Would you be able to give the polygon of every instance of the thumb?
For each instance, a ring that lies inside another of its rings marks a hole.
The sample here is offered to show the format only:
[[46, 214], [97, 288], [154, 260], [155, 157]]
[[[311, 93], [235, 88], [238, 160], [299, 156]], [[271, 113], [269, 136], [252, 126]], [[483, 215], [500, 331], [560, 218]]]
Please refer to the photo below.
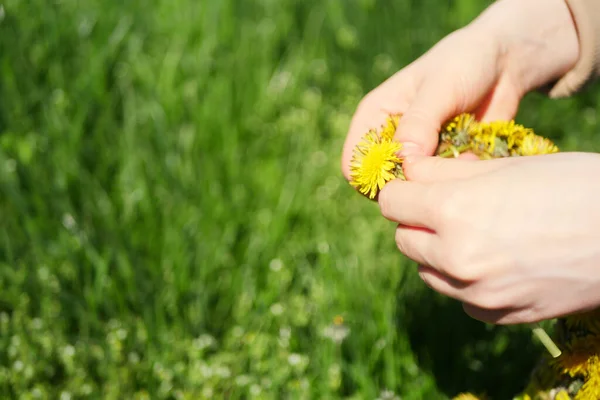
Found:
[[460, 106], [457, 98], [452, 95], [456, 91], [452, 83], [452, 79], [435, 79], [424, 82], [407, 110], [402, 114], [394, 137], [403, 144], [401, 156], [418, 155], [424, 155], [429, 156], [434, 154], [438, 144], [440, 130], [443, 123], [463, 111], [464, 106]]
[[502, 158], [487, 160], [478, 160], [436, 157], [429, 157], [412, 155], [405, 158], [403, 162], [403, 170], [407, 180], [423, 182], [436, 182], [448, 180], [465, 179], [491, 172], [523, 159], [519, 157]]

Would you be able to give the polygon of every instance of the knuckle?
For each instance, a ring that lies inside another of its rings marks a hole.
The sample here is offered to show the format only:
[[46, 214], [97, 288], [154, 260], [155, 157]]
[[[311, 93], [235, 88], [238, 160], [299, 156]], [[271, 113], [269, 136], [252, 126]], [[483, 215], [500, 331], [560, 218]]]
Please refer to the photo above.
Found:
[[467, 260], [467, 257], [463, 256], [462, 252], [454, 250], [455, 251], [447, 252], [446, 271], [451, 277], [460, 281], [468, 281], [472, 280], [473, 276], [471, 269]]
[[395, 233], [395, 242], [398, 249], [402, 254], [406, 256], [412, 260], [416, 261], [421, 260], [416, 250], [416, 246], [411, 242], [410, 237], [407, 233], [407, 228], [402, 227], [398, 226]]
[[407, 247], [406, 238], [401, 227], [397, 227], [395, 234], [395, 242], [397, 247], [402, 254], [407, 255]]
[[471, 246], [461, 243], [457, 240], [455, 241], [456, 245], [451, 245], [446, 251], [447, 257], [446, 262], [448, 275], [449, 275], [458, 280], [465, 282], [473, 282], [482, 278], [482, 269], [478, 267], [475, 256], [474, 251]]
[[386, 184], [378, 194], [378, 201], [381, 213], [386, 219], [392, 219], [393, 215], [393, 189], [395, 185], [393, 180]]
[[437, 214], [438, 216], [444, 224], [449, 224], [462, 218], [466, 209], [465, 197], [459, 190], [446, 190], [445, 196], [442, 198], [437, 198], [436, 201], [438, 205], [437, 210]]

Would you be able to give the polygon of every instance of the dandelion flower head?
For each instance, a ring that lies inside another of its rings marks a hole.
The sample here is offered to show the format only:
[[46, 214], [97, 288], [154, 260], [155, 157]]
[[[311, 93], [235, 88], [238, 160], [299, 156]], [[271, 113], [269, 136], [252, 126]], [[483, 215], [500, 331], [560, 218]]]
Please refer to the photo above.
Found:
[[356, 146], [350, 166], [351, 185], [359, 190], [359, 192], [373, 200], [382, 187], [388, 182], [396, 177], [396, 172], [401, 160], [397, 154], [401, 147], [400, 143], [389, 138], [390, 123], [388, 119], [388, 123], [383, 131], [386, 132], [386, 136], [380, 135], [374, 130], [369, 131], [360, 144]]

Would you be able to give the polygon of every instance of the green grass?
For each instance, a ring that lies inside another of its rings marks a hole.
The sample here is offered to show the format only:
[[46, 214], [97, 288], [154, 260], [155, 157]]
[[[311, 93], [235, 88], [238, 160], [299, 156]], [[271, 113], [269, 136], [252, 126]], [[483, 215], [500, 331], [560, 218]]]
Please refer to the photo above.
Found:
[[[68, 398], [145, 399], [253, 398], [268, 399], [338, 398], [373, 399], [394, 393], [404, 399], [445, 399], [465, 390], [485, 391], [503, 400], [521, 388], [541, 348], [526, 327], [491, 327], [468, 318], [459, 305], [428, 290], [415, 275], [415, 266], [399, 254], [392, 239], [394, 226], [381, 218], [377, 206], [356, 194], [341, 177], [338, 160], [348, 124], [360, 98], [388, 76], [420, 55], [444, 35], [468, 22], [488, 4], [484, 1], [266, 0], [173, 0], [106, 2], [89, 0], [33, 1], [4, 0], [0, 30], [0, 392], [3, 398], [41, 399]], [[551, 101], [536, 93], [526, 98], [518, 121], [557, 141], [564, 150], [598, 151], [596, 94], [590, 91], [574, 99]]]

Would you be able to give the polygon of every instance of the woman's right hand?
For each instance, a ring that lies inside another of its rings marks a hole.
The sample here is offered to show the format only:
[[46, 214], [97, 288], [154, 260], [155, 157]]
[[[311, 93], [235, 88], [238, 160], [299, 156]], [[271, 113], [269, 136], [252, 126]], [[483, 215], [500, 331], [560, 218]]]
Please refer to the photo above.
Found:
[[354, 147], [368, 130], [380, 126], [390, 113], [403, 113], [396, 134], [396, 139], [403, 143], [402, 154], [433, 155], [438, 144], [439, 130], [444, 122], [462, 112], [474, 112], [479, 120], [513, 119], [521, 99], [526, 93], [561, 77], [575, 65], [579, 56], [579, 46], [577, 32], [569, 10], [564, 0], [499, 0], [490, 6], [469, 25], [447, 36], [421, 57], [398, 72], [368, 94], [361, 102], [352, 120], [343, 150], [342, 167], [345, 176], [349, 180], [349, 167]]

